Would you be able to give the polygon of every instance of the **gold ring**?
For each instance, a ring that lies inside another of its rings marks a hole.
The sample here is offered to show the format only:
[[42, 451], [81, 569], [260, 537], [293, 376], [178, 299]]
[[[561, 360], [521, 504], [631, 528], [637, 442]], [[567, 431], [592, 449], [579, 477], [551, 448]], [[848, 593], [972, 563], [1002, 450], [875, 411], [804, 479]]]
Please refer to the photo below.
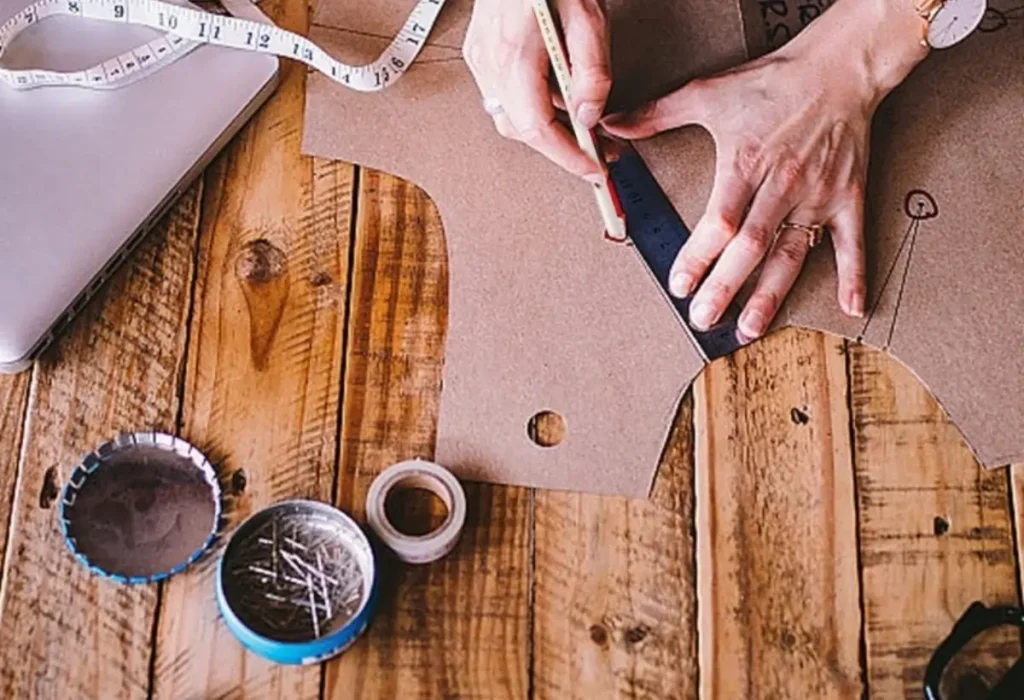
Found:
[[798, 230], [804, 232], [807, 236], [808, 247], [813, 248], [820, 244], [828, 230], [825, 225], [817, 224], [809, 225], [785, 221], [779, 227], [780, 231], [787, 228]]

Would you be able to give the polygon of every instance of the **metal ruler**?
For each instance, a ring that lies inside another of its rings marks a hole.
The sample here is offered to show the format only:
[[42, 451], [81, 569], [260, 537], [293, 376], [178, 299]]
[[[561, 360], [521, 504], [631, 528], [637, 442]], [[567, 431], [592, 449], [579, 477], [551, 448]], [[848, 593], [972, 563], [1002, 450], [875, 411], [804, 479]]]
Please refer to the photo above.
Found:
[[750, 341], [742, 336], [737, 327], [739, 310], [736, 304], [731, 304], [716, 326], [704, 332], [696, 331], [690, 326], [689, 313], [690, 298], [679, 299], [671, 295], [668, 284], [671, 269], [676, 257], [691, 233], [676, 211], [639, 155], [629, 150], [610, 166], [611, 179], [617, 189], [626, 217], [628, 237], [676, 312], [681, 322], [706, 360], [709, 361], [729, 354]]
[[305, 37], [267, 23], [212, 13], [160, 0], [38, 0], [0, 25], [0, 58], [18, 35], [30, 26], [51, 17], [64, 16], [141, 25], [165, 32], [163, 36], [94, 67], [67, 72], [38, 69], [16, 69], [0, 67], [0, 80], [17, 89], [27, 89], [42, 86], [67, 85], [96, 88], [112, 88], [131, 82], [157, 63], [166, 63], [202, 44], [273, 54], [305, 63], [338, 83], [358, 91], [369, 92], [381, 90], [393, 83], [408, 69], [420, 52], [446, 0], [419, 0], [399, 32], [375, 61], [367, 65], [353, 66], [338, 61]]

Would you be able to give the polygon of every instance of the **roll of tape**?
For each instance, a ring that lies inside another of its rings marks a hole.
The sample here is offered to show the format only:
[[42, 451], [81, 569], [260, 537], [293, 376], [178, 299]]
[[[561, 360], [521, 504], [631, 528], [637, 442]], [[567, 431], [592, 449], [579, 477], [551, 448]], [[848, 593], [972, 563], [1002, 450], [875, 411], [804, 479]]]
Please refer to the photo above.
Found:
[[[457, 543], [465, 522], [466, 512], [466, 500], [464, 490], [456, 477], [446, 469], [432, 462], [416, 459], [393, 465], [381, 473], [372, 483], [367, 496], [366, 508], [368, 522], [377, 535], [403, 562], [416, 564], [433, 562], [448, 554]], [[449, 514], [441, 526], [432, 532], [419, 536], [410, 535], [400, 532], [389, 520], [384, 508], [388, 495], [399, 485], [408, 488], [420, 488], [436, 494], [446, 505]]]

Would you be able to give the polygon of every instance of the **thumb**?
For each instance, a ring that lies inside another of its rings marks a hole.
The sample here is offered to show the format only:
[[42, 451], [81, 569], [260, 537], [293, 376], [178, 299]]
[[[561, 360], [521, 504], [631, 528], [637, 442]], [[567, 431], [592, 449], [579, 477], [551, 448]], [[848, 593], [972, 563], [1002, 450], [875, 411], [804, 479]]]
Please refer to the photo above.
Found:
[[608, 24], [603, 0], [559, 0], [558, 9], [563, 28], [566, 50], [569, 56], [572, 82], [572, 94], [574, 115], [584, 128], [590, 129], [596, 126], [603, 114], [612, 83]]
[[700, 81], [692, 81], [677, 90], [664, 96], [651, 101], [632, 111], [608, 116], [602, 121], [602, 125], [607, 132], [618, 137], [628, 139], [639, 139], [646, 138], [667, 130], [693, 124], [705, 125], [705, 116], [707, 112], [707, 103], [706, 91], [701, 89]]

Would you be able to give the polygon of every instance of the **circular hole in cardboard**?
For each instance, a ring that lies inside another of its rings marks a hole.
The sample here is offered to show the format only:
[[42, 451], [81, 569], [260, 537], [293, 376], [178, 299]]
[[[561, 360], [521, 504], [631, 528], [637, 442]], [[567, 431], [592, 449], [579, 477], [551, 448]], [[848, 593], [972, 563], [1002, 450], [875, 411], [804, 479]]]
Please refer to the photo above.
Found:
[[527, 424], [527, 434], [532, 441], [539, 446], [547, 448], [558, 446], [565, 438], [566, 426], [564, 418], [556, 412], [548, 410], [543, 410], [531, 417]]
[[406, 478], [399, 481], [390, 489], [385, 498], [384, 508], [387, 519], [399, 532], [411, 536], [422, 536], [440, 529], [449, 516], [449, 509], [439, 494], [410, 478]]
[[86, 558], [87, 562], [109, 574], [127, 577], [149, 577], [167, 572], [188, 561], [193, 554], [202, 549], [217, 526], [217, 494], [200, 469], [189, 459], [157, 447], [137, 445], [110, 455], [84, 482], [78, 490], [72, 505], [65, 506], [64, 513], [68, 523], [68, 536], [74, 540], [75, 550]]

